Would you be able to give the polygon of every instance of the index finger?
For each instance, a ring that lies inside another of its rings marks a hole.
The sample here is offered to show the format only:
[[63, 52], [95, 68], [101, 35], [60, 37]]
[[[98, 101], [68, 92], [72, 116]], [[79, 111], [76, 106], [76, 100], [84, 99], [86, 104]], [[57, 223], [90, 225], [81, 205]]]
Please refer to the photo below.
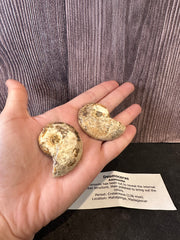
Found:
[[118, 87], [119, 87], [119, 85], [116, 81], [112, 80], [110, 81], [108, 81], [101, 83], [98, 85], [90, 89], [76, 97], [68, 102], [70, 104], [74, 106], [74, 107], [79, 109], [80, 108], [86, 104], [89, 103], [95, 103], [99, 101], [114, 90]]

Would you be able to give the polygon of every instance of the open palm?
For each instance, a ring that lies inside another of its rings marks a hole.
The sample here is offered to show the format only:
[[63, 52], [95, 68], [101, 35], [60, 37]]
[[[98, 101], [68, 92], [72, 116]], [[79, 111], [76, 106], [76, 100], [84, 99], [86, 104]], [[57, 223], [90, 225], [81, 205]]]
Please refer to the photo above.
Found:
[[[134, 104], [116, 116], [116, 119], [120, 121], [127, 126], [125, 133], [119, 138], [115, 140], [107, 142], [103, 142], [95, 140], [87, 136], [80, 128], [77, 121], [77, 115], [79, 108], [88, 103], [93, 102], [97, 102], [102, 104], [108, 108], [110, 112], [126, 97], [135, 89], [131, 83], [125, 83], [120, 86], [114, 81], [105, 82], [95, 87], [80, 95], [64, 105], [57, 107], [41, 115], [32, 118], [27, 111], [27, 94], [25, 88], [18, 82], [14, 80], [7, 80], [8, 92], [8, 96], [5, 108], [0, 115], [0, 218], [8, 228], [11, 234], [14, 239], [32, 239], [34, 234], [44, 226], [64, 212], [80, 195], [83, 192], [105, 165], [118, 155], [132, 140], [136, 132], [135, 127], [129, 124], [137, 117], [141, 110], [140, 105]], [[39, 134], [44, 126], [50, 123], [59, 121], [68, 123], [75, 127], [83, 141], [83, 155], [81, 160], [74, 170], [62, 177], [56, 178], [52, 178], [52, 161], [40, 151], [37, 140]]]

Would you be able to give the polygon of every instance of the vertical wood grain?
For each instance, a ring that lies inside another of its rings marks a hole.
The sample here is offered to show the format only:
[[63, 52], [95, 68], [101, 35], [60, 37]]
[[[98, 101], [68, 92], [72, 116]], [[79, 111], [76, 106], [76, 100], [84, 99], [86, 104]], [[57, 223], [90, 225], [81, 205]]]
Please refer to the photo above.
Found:
[[179, 116], [180, 102], [179, 92], [180, 82], [180, 23], [180, 0], [165, 0], [153, 1], [145, 0], [127, 1], [115, 0], [111, 1], [105, 0], [80, 0], [76, 1], [70, 0], [66, 0], [67, 32], [69, 83], [69, 94], [70, 98], [93, 86], [98, 83], [111, 79], [115, 79], [120, 83], [127, 81], [133, 82], [136, 87], [135, 93], [117, 109], [116, 113], [120, 110], [135, 102], [141, 104], [143, 111], [140, 117], [135, 122], [138, 132], [135, 142], [180, 142]]
[[2, 0], [0, 3], [1, 18], [0, 29], [0, 62], [1, 66], [0, 71], [0, 89], [2, 90], [0, 96], [0, 110], [2, 110], [6, 99], [4, 82], [9, 78], [13, 78], [16, 79], [25, 85], [29, 93], [29, 107], [31, 114], [35, 115], [43, 112], [57, 105], [67, 101], [68, 86], [67, 77], [67, 56], [66, 33], [65, 10], [64, 1], [53, 0], [37, 1], [19, 0], [21, 1], [9, 0]]
[[134, 83], [136, 90], [114, 113], [114, 114], [135, 102], [140, 104], [144, 110], [141, 115], [134, 123], [139, 131], [134, 142], [180, 142], [179, 116], [180, 93], [179, 95], [180, 82], [180, 0], [138, 0], [134, 1], [118, 0], [66, 0], [62, 1], [54, 0], [37, 1], [19, 0], [1, 0], [0, 5], [0, 12], [1, 16], [0, 29], [0, 112], [3, 108], [6, 97], [5, 80], [9, 78], [15, 78], [25, 85], [29, 93], [29, 107], [32, 115], [38, 114], [65, 102], [91, 87], [99, 83], [110, 79], [114, 79], [121, 83], [129, 81]]
[[125, 27], [124, 23], [125, 15], [125, 5], [123, 1], [84, 1], [80, 0], [76, 1], [70, 0], [66, 1], [67, 34], [69, 73], [69, 91], [70, 97], [72, 97], [103, 81], [115, 78], [121, 82], [123, 81], [124, 63], [124, 35]]

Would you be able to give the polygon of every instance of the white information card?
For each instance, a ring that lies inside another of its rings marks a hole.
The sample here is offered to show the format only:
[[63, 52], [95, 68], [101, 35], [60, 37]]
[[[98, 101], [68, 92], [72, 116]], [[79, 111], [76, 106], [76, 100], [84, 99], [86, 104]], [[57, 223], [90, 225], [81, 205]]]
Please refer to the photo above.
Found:
[[90, 185], [85, 191], [73, 204], [69, 209], [91, 209], [112, 207], [116, 207], [118, 206], [123, 207], [140, 209], [159, 210], [177, 210], [173, 203], [167, 190], [160, 174], [132, 174], [114, 171], [110, 171], [108, 172], [101, 172]]

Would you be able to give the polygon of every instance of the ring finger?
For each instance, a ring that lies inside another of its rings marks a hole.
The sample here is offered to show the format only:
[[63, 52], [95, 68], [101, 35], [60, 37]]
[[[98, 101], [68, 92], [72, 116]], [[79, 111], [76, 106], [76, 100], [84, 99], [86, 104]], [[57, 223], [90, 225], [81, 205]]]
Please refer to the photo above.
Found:
[[127, 108], [123, 111], [117, 115], [116, 115], [114, 119], [121, 122], [123, 124], [127, 126], [128, 125], [141, 113], [141, 109], [140, 105], [136, 104], [135, 104], [131, 105], [131, 106]]

